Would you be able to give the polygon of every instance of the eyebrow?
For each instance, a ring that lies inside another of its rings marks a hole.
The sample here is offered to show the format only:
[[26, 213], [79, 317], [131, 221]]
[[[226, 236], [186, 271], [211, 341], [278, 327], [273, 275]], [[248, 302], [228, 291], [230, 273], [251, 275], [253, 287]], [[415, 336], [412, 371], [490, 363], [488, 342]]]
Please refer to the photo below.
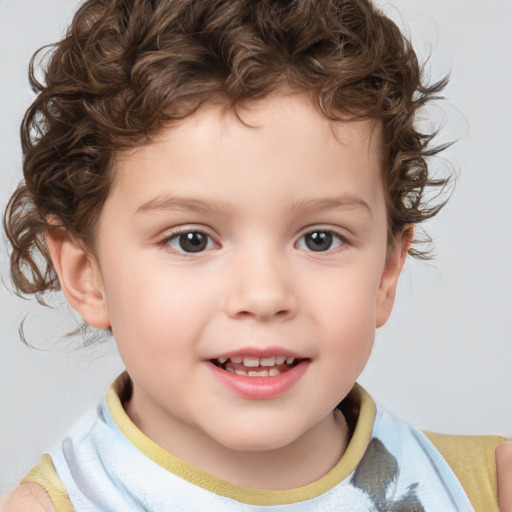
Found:
[[230, 210], [228, 206], [222, 203], [215, 201], [204, 201], [193, 198], [185, 197], [177, 197], [166, 195], [160, 195], [144, 203], [136, 210], [135, 214], [141, 214], [156, 211], [170, 211], [181, 210], [190, 212], [209, 213], [216, 211], [228, 211]]
[[[173, 211], [180, 210], [190, 212], [206, 213], [219, 212], [230, 212], [231, 208], [224, 203], [210, 200], [206, 201], [188, 197], [176, 197], [168, 195], [160, 195], [144, 203], [136, 210], [135, 214], [142, 214], [157, 211]], [[314, 213], [341, 208], [346, 209], [352, 209], [365, 211], [372, 217], [372, 211], [368, 203], [358, 196], [354, 195], [346, 195], [348, 196], [315, 199], [299, 200], [293, 202], [291, 207], [295, 210], [308, 213]]]
[[368, 203], [361, 197], [356, 195], [346, 195], [346, 196], [326, 198], [306, 200], [301, 200], [294, 202], [293, 207], [298, 210], [313, 213], [336, 209], [348, 209], [361, 210], [367, 212], [372, 218], [372, 210]]

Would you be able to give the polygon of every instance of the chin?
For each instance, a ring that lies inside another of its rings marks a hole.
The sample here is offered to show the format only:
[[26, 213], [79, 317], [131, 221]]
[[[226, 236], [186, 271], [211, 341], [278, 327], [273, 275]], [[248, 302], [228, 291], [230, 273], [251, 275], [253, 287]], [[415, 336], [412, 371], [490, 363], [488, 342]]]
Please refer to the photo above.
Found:
[[225, 432], [229, 435], [225, 435], [215, 438], [216, 442], [228, 449], [238, 452], [268, 452], [281, 449], [293, 443], [297, 439], [289, 429], [280, 429], [277, 431], [263, 427], [246, 429], [238, 429], [233, 426], [232, 430]]

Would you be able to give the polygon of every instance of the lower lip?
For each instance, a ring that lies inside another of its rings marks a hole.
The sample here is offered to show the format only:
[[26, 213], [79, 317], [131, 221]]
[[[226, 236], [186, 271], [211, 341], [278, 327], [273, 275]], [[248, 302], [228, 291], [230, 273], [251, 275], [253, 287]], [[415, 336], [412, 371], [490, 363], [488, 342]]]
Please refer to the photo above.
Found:
[[270, 377], [255, 377], [243, 376], [231, 373], [220, 368], [210, 362], [208, 362], [212, 374], [226, 386], [244, 398], [255, 400], [262, 400], [275, 398], [283, 394], [297, 383], [305, 373], [309, 364], [308, 360], [303, 360], [292, 368], [276, 376]]

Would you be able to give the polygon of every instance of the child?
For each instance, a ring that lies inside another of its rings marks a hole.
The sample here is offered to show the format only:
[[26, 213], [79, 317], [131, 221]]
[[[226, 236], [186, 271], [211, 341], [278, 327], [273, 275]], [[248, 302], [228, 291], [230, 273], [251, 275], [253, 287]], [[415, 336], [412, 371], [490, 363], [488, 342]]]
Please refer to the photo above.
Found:
[[415, 112], [441, 90], [443, 83], [424, 86], [414, 52], [393, 23], [364, 0], [302, 1], [88, 1], [78, 12], [66, 38], [57, 45], [39, 95], [24, 120], [25, 181], [8, 205], [5, 223], [12, 246], [12, 276], [20, 292], [39, 294], [58, 288], [89, 325], [112, 332], [127, 369], [108, 391], [106, 399], [30, 472], [16, 492], [11, 507], [31, 501], [44, 509], [74, 510], [497, 510], [493, 450], [500, 438], [465, 439], [423, 434], [376, 407], [371, 398], [355, 382], [370, 354], [375, 328], [384, 324], [390, 313], [399, 276], [406, 254], [421, 255], [413, 245], [413, 226], [436, 214], [440, 207], [425, 205], [424, 188], [443, 185], [428, 175], [429, 135], [420, 134], [414, 127]]

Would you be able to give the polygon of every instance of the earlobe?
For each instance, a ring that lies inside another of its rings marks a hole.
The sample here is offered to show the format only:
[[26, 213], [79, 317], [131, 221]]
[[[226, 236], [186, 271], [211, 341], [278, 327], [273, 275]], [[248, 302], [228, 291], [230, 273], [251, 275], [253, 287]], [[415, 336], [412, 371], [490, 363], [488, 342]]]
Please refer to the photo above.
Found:
[[412, 242], [414, 230], [413, 226], [406, 226], [399, 235], [396, 240], [393, 247], [391, 247], [387, 256], [378, 292], [376, 308], [376, 328], [380, 327], [386, 323], [391, 313], [395, 298], [396, 290], [399, 278], [410, 247]]
[[79, 246], [63, 228], [56, 228], [46, 234], [46, 241], [63, 293], [70, 304], [82, 317], [88, 324], [96, 328], [103, 329], [110, 327], [108, 310], [99, 267], [96, 258]]

